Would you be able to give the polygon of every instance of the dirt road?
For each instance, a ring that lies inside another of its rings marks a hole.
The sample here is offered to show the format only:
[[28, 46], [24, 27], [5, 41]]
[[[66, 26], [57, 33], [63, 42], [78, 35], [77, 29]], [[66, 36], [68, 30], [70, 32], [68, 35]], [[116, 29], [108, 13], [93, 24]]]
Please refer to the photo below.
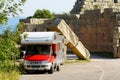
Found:
[[55, 72], [52, 74], [42, 73], [44, 74], [38, 73], [27, 74], [21, 75], [20, 80], [120, 80], [120, 59], [93, 59], [89, 62], [82, 63], [66, 64], [62, 66], [61, 67], [61, 71], [59, 72]]

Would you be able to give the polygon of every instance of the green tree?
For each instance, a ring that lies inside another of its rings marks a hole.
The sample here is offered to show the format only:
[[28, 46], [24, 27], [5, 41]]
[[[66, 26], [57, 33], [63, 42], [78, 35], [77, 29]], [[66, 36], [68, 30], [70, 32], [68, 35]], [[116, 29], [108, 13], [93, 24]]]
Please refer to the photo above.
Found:
[[48, 10], [44, 9], [42, 10], [38, 9], [38, 11], [37, 9], [32, 17], [31, 16], [27, 18], [33, 18], [31, 17], [36, 18], [45, 18], [54, 19], [54, 13], [52, 13]]
[[[19, 42], [20, 44], [20, 38], [21, 40], [20, 33], [22, 33], [17, 30], [19, 29], [15, 30], [17, 31], [11, 32], [9, 28], [1, 35], [0, 36], [0, 80], [18, 80], [19, 76], [18, 68], [15, 68], [15, 57], [18, 56], [19, 52], [19, 50], [17, 46]], [[14, 17], [18, 15], [18, 13], [21, 13], [22, 11], [21, 7], [23, 6], [26, 0], [0, 0], [0, 25], [3, 25], [7, 23], [8, 21], [8, 16], [12, 16]], [[21, 26], [20, 23], [19, 26]], [[13, 77], [10, 76], [15, 76]], [[20, 27], [19, 28], [20, 30]]]
[[6, 38], [1, 38], [0, 41], [0, 45], [1, 43], [0, 48], [1, 48], [0, 53], [0, 60], [3, 61], [10, 60], [14, 60], [14, 56], [18, 53], [18, 48], [17, 50], [15, 46], [17, 45], [17, 44], [9, 38], [5, 39]]
[[[11, 32], [9, 28], [6, 30], [5, 31], [1, 36], [0, 39], [0, 80], [19, 80], [20, 71], [19, 70], [20, 66], [16, 66], [15, 64], [16, 60], [16, 58], [19, 54], [19, 48], [17, 46], [19, 41], [18, 39], [20, 38], [19, 31], [16, 30], [15, 32]], [[12, 77], [13, 76], [15, 77]]]
[[13, 16], [14, 17], [18, 15], [18, 13], [22, 12], [22, 9], [21, 8], [24, 4], [26, 0], [0, 0], [0, 24], [2, 24], [2, 25], [6, 24], [8, 20], [8, 16]]
[[1, 36], [0, 39], [0, 71], [1, 69], [7, 71], [5, 70], [10, 71], [11, 69], [10, 68], [14, 69], [13, 65], [14, 67], [15, 56], [16, 58], [19, 52], [19, 49], [16, 47], [18, 44], [17, 45], [18, 41], [17, 39], [21, 36], [17, 36], [19, 35], [18, 31], [12, 32], [11, 32], [9, 28], [6, 30], [5, 31]]
[[7, 28], [1, 36], [0, 39], [0, 59], [1, 61], [10, 60], [14, 60], [14, 57], [18, 55], [19, 53], [19, 48], [17, 47], [16, 46], [20, 44], [21, 40], [21, 36], [20, 35], [23, 31], [22, 32], [23, 28], [23, 23], [19, 23], [17, 26], [17, 29], [13, 32], [11, 32], [9, 27]]

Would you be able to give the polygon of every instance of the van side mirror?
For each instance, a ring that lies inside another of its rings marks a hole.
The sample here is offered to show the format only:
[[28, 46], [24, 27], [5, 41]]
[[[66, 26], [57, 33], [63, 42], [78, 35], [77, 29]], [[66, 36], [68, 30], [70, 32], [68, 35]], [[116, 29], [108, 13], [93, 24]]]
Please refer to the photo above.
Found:
[[20, 58], [24, 58], [24, 57], [26, 53], [26, 51], [21, 51], [20, 56]]
[[56, 57], [56, 53], [54, 51], [52, 55]]

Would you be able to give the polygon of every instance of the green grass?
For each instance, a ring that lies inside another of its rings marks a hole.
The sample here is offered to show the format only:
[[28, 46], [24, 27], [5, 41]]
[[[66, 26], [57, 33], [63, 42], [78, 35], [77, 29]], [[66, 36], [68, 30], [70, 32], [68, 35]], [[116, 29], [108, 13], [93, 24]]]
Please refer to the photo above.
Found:
[[70, 59], [67, 59], [65, 62], [65, 64], [78, 63], [90, 62], [90, 60], [85, 60], [73, 59], [74, 60]]
[[0, 80], [19, 80], [20, 73], [19, 66], [15, 66], [14, 63], [14, 61], [10, 60], [8, 61], [0, 61]]
[[14, 70], [13, 70], [10, 72], [0, 71], [0, 80], [19, 80], [19, 77], [20, 73], [18, 71]]

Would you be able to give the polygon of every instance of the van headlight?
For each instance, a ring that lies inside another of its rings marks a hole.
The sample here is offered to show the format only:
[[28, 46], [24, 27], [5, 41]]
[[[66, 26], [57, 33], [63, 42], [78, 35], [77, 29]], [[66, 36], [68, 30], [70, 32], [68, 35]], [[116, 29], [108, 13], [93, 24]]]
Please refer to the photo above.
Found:
[[46, 61], [42, 61], [41, 64], [45, 64], [49, 63], [48, 60], [44, 60]]
[[24, 64], [26, 64], [26, 65], [31, 63], [29, 62], [31, 61], [24, 60]]

